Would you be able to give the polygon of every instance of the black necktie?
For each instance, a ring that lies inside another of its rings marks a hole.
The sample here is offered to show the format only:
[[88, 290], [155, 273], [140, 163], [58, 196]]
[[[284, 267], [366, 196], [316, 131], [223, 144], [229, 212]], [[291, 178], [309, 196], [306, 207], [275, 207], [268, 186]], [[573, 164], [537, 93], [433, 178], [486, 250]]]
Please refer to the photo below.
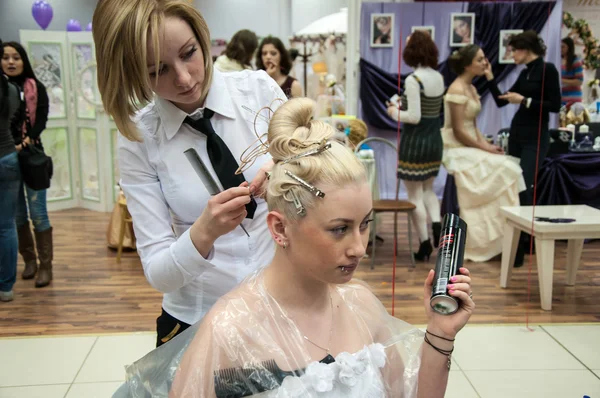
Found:
[[[207, 152], [212, 165], [221, 183], [225, 189], [237, 187], [246, 180], [242, 174], [234, 174], [238, 168], [238, 163], [225, 143], [215, 132], [209, 119], [215, 114], [212, 110], [205, 108], [202, 119], [194, 120], [189, 117], [185, 118], [184, 123], [188, 124], [194, 129], [206, 135], [207, 139]], [[257, 206], [255, 200], [251, 199], [250, 203], [246, 204], [247, 218], [253, 219], [254, 214]]]

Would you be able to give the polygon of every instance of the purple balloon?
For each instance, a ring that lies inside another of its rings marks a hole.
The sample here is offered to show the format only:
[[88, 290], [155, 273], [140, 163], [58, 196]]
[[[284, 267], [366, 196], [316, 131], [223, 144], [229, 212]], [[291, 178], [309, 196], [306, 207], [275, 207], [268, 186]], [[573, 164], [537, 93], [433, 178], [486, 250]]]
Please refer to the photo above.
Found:
[[70, 19], [67, 24], [66, 29], [67, 31], [72, 32], [77, 32], [82, 31], [81, 25], [79, 21], [74, 19]]
[[37, 0], [32, 7], [32, 14], [35, 20], [44, 31], [49, 25], [53, 17], [53, 10], [50, 4], [43, 0]]
[[89, 22], [86, 28], [86, 31], [92, 31], [92, 24], [93, 23]]

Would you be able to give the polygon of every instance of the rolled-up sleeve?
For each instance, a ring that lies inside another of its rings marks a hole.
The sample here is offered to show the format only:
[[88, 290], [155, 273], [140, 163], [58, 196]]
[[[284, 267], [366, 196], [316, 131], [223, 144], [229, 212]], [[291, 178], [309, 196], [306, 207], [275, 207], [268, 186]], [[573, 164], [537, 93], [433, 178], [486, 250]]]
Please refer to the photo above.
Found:
[[128, 209], [132, 217], [137, 244], [137, 249], [140, 256], [146, 278], [154, 288], [164, 293], [172, 292], [184, 286], [199, 276], [206, 270], [215, 266], [210, 262], [214, 255], [214, 248], [207, 259], [203, 258], [194, 246], [189, 233], [189, 229], [177, 238], [173, 231], [169, 208], [161, 187], [161, 182], [155, 169], [149, 162], [144, 142], [132, 142], [120, 136], [119, 141], [119, 164], [121, 176], [120, 184], [126, 196]]

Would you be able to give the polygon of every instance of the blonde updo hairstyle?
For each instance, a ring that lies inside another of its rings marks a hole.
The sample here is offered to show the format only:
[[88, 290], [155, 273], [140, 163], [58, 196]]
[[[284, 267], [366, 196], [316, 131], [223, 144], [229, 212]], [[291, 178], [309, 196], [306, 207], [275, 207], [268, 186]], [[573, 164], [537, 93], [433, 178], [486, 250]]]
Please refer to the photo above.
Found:
[[[189, 0], [101, 0], [96, 7], [92, 20], [93, 28], [93, 35], [96, 51], [98, 86], [106, 112], [113, 117], [120, 133], [129, 140], [140, 141], [140, 137], [136, 127], [131, 119], [139, 109], [154, 99], [154, 95], [148, 65], [156, 65], [157, 69], [160, 61], [159, 35], [161, 26], [167, 18], [178, 18], [184, 20], [194, 33], [199, 44], [204, 58], [205, 77], [201, 97], [206, 96], [211, 84], [213, 71], [210, 35], [208, 25], [200, 13]], [[152, 42], [155, 53], [154, 59], [149, 59], [146, 48], [148, 41]]]
[[[316, 103], [308, 98], [296, 98], [288, 101], [275, 112], [270, 122], [268, 132], [269, 151], [275, 163], [266, 190], [266, 198], [269, 210], [277, 210], [283, 213], [288, 219], [297, 220], [301, 217], [294, 203], [293, 192], [307, 212], [326, 198], [319, 198], [294, 179], [286, 174], [286, 170], [318, 189], [325, 187], [343, 187], [350, 184], [366, 181], [366, 172], [364, 166], [349, 148], [334, 140], [335, 130], [331, 125], [312, 119]], [[318, 154], [303, 157], [284, 163], [286, 159], [319, 147], [326, 140], [332, 147]]]

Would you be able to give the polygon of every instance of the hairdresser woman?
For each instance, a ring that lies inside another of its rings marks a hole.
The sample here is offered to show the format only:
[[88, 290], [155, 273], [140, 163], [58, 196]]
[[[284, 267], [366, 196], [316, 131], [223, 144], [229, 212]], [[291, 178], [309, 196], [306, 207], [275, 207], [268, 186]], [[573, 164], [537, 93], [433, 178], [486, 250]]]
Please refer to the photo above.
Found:
[[[261, 186], [272, 163], [269, 157], [261, 156], [240, 175], [235, 175], [242, 152], [256, 141], [255, 131], [259, 134], [266, 132], [267, 122], [253, 113], [266, 106], [276, 107], [285, 96], [277, 84], [263, 71], [243, 71], [224, 74], [213, 68], [210, 52], [210, 33], [204, 17], [186, 0], [101, 0], [96, 8], [93, 19], [99, 88], [106, 111], [113, 116], [121, 135], [118, 146], [121, 183], [132, 216], [138, 251], [149, 283], [164, 294], [161, 314], [157, 320], [157, 346], [165, 343], [201, 319], [217, 300], [260, 265], [269, 264], [275, 251], [265, 220], [268, 210], [264, 200], [250, 196]], [[194, 148], [224, 192], [211, 196], [184, 155], [188, 148]], [[136, 101], [149, 104], [136, 113]], [[248, 237], [240, 224], [249, 232]]]
[[[525, 66], [515, 83], [507, 93], [501, 93], [494, 78], [489, 61], [486, 76], [490, 90], [497, 105], [502, 107], [510, 103], [520, 105], [518, 110], [511, 122], [508, 154], [520, 158], [520, 164], [527, 189], [520, 194], [520, 205], [533, 205], [533, 194], [536, 163], [541, 166], [549, 147], [549, 114], [559, 112], [561, 105], [561, 93], [558, 70], [553, 64], [544, 62], [547, 47], [535, 31], [530, 30], [512, 37], [508, 45], [512, 48], [512, 55], [516, 64]], [[529, 248], [528, 237], [523, 232], [514, 266], [519, 268], [523, 263], [525, 251]]]

